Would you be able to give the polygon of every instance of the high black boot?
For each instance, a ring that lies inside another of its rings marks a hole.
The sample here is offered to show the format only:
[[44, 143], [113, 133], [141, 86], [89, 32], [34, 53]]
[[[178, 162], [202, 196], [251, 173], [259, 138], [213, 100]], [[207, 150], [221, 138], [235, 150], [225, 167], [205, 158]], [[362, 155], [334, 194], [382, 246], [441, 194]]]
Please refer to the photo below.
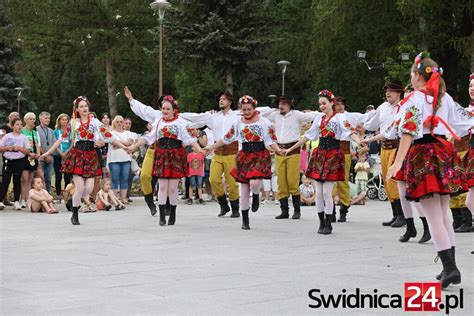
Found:
[[443, 289], [447, 288], [451, 284], [457, 284], [461, 283], [461, 276], [460, 272], [456, 266], [455, 262], [454, 253], [451, 249], [448, 249], [438, 252], [438, 255], [442, 262], [443, 266], [443, 273], [440, 280]]
[[325, 225], [325, 221], [324, 217], [325, 213], [323, 212], [318, 212], [319, 222], [319, 227], [317, 233], [319, 234], [323, 234], [324, 227]]
[[260, 202], [260, 198], [259, 194], [252, 194], [252, 203], [251, 208], [252, 212], [257, 212], [259, 208]]
[[170, 215], [171, 206], [170, 201], [168, 196], [167, 199], [165, 206], [166, 205], [165, 211], [165, 215], [168, 216]]
[[325, 225], [322, 234], [327, 235], [332, 233], [332, 218], [333, 220], [334, 215], [330, 214], [331, 215], [325, 214]]
[[463, 222], [463, 218], [461, 208], [451, 208], [452, 215], [453, 219], [453, 227], [455, 230], [461, 226]]
[[78, 214], [80, 207], [72, 207], [72, 212], [73, 214], [71, 218], [71, 223], [74, 225], [80, 225], [79, 219], [78, 218]]
[[397, 213], [397, 218], [390, 226], [395, 228], [402, 227], [406, 225], [406, 221], [404, 216], [403, 211], [400, 200], [399, 199], [394, 201], [395, 208]]
[[393, 216], [391, 220], [382, 223], [383, 226], [390, 226], [396, 221], [397, 217], [397, 212], [396, 208], [393, 201], [392, 203], [391, 201], [392, 214]]
[[242, 229], [244, 230], [248, 230], [250, 229], [249, 222], [249, 211], [248, 209], [246, 210], [242, 210]]
[[173, 225], [175, 224], [176, 216], [176, 210], [177, 206], [175, 205], [170, 205], [170, 215], [168, 219], [168, 225]]
[[160, 204], [158, 205], [159, 209], [159, 225], [162, 226], [166, 225], [166, 204]]
[[429, 229], [428, 223], [427, 222], [426, 217], [420, 217], [421, 220], [423, 224], [423, 235], [418, 242], [419, 243], [424, 243], [430, 240], [431, 239], [431, 235]]
[[406, 230], [405, 234], [399, 238], [399, 241], [402, 242], [407, 242], [410, 238], [415, 237], [416, 237], [417, 233], [414, 223], [414, 218], [406, 218], [407, 229]]
[[150, 210], [152, 216], [155, 216], [157, 212], [156, 205], [154, 203], [153, 198], [153, 194], [148, 194], [144, 196], [144, 198], [148, 207]]
[[340, 215], [338, 222], [346, 222], [346, 216], [348, 212], [349, 207], [342, 204], [341, 204], [339, 209]]
[[336, 205], [333, 201], [333, 211], [331, 219], [331, 222], [336, 222]]
[[301, 204], [301, 200], [300, 195], [292, 195], [292, 200], [294, 211], [292, 218], [293, 219], [300, 219], [301, 215], [301, 210], [300, 208]]
[[232, 214], [230, 216], [231, 218], [235, 218], [240, 217], [239, 208], [239, 199], [235, 199], [237, 200], [230, 201], [231, 208], [232, 210]]
[[462, 207], [464, 208], [460, 208], [460, 212], [462, 217], [461, 223], [462, 223], [459, 227], [454, 230], [457, 234], [458, 233], [472, 232], [472, 215], [470, 211], [467, 207]]
[[220, 206], [221, 210], [218, 216], [221, 217], [227, 214], [230, 210], [230, 208], [228, 204], [226, 195], [225, 194], [216, 198]]
[[284, 219], [289, 218], [289, 204], [288, 197], [283, 198], [279, 199], [280, 204], [281, 214], [275, 217], [275, 219]]

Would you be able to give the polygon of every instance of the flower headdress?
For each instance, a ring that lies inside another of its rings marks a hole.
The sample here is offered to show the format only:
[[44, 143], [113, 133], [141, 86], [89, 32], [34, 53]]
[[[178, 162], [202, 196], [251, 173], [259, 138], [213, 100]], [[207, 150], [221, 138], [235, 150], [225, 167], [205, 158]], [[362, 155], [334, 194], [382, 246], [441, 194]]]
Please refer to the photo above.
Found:
[[443, 73], [443, 68], [441, 67], [432, 67], [423, 65], [422, 61], [426, 58], [430, 58], [430, 54], [427, 52], [421, 52], [416, 56], [414, 61], [417, 66], [417, 68], [420, 72], [428, 74], [433, 73], [439, 73], [441, 76]]
[[329, 101], [333, 101], [335, 100], [335, 96], [333, 94], [330, 90], [328, 90], [324, 89], [326, 90], [322, 90], [318, 93], [318, 97], [326, 97]]
[[255, 106], [256, 106], [258, 102], [257, 101], [257, 100], [252, 97], [248, 95], [246, 95], [242, 96], [239, 100], [239, 104], [241, 104], [241, 105], [245, 103], [245, 104], [248, 103], [252, 103], [254, 107]]

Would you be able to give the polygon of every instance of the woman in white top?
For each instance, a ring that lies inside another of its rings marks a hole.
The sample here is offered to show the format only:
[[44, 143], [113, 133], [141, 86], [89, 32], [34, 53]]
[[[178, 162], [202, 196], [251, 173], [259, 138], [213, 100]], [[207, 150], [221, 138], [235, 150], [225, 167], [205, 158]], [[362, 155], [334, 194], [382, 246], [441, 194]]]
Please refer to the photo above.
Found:
[[[115, 192], [117, 197], [120, 196], [123, 204], [127, 202], [128, 179], [130, 171], [131, 157], [124, 149], [113, 144], [108, 150], [107, 159], [107, 165], [111, 175], [112, 184], [112, 188]], [[123, 146], [128, 147], [132, 145], [134, 141], [134, 136], [130, 131], [124, 130], [124, 120], [122, 116], [118, 115], [114, 117], [112, 124], [112, 129], [111, 133], [116, 141], [120, 142]]]

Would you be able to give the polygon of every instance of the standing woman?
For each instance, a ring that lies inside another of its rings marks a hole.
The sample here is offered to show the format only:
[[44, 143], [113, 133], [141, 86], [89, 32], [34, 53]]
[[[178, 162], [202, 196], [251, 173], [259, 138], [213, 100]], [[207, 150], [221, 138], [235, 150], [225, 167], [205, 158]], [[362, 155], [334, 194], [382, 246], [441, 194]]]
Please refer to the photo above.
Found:
[[[56, 125], [53, 132], [55, 141], [59, 141], [61, 142], [59, 146], [53, 155], [53, 161], [55, 176], [55, 182], [56, 194], [59, 200], [62, 193], [61, 184], [63, 176], [63, 173], [60, 172], [61, 165], [71, 145], [70, 134], [68, 129], [69, 123], [69, 115], [62, 112], [58, 117], [56, 121]], [[70, 182], [71, 178], [70, 174], [64, 174], [64, 186], [66, 187]]]
[[[113, 145], [108, 149], [107, 163], [112, 179], [112, 188], [115, 192], [117, 197], [120, 196], [122, 204], [126, 204], [127, 200], [128, 181], [131, 162], [131, 156], [122, 148]], [[116, 141], [120, 142], [123, 146], [128, 147], [132, 145], [134, 141], [134, 137], [130, 131], [123, 130], [124, 120], [122, 116], [118, 115], [114, 117], [112, 124], [112, 129], [111, 133]]]
[[[78, 96], [73, 103], [73, 116], [71, 120], [71, 131], [72, 147], [67, 153], [60, 170], [63, 174], [71, 174], [75, 187], [75, 191], [72, 197], [73, 214], [70, 221], [74, 225], [80, 225], [78, 214], [82, 198], [86, 198], [93, 190], [95, 177], [102, 176], [102, 169], [98, 154], [94, 147], [96, 143], [103, 142], [109, 142], [113, 140], [113, 135], [103, 127], [101, 122], [93, 117], [90, 112], [90, 102], [85, 96]], [[61, 144], [58, 139], [48, 152], [41, 156], [45, 156], [52, 153]], [[125, 148], [120, 142], [112, 141], [114, 145]]]
[[319, 101], [319, 106], [322, 113], [315, 118], [311, 127], [298, 142], [286, 151], [290, 152], [296, 148], [304, 144], [309, 140], [316, 140], [319, 136], [319, 146], [312, 153], [305, 176], [316, 180], [316, 206], [320, 222], [318, 234], [332, 234], [333, 204], [332, 191], [334, 186], [337, 181], [345, 181], [345, 158], [344, 153], [340, 146], [340, 140], [349, 137], [358, 143], [361, 143], [359, 139], [350, 129], [351, 124], [345, 114], [335, 112], [334, 107], [335, 98], [331, 91], [327, 90], [323, 90], [318, 93]]
[[26, 203], [33, 178], [36, 173], [39, 177], [43, 177], [43, 173], [38, 161], [41, 153], [40, 145], [40, 140], [38, 132], [36, 130], [36, 115], [31, 112], [25, 114], [24, 119], [25, 125], [22, 130], [21, 133], [27, 137], [29, 141], [29, 151], [33, 154], [28, 156], [28, 162], [25, 166], [22, 173], [21, 184], [21, 194], [22, 198], [21, 205], [22, 208], [26, 208]]
[[[187, 155], [184, 147], [191, 145], [196, 152], [202, 152], [198, 144], [196, 139], [191, 137], [187, 130], [188, 123], [179, 116], [179, 106], [172, 96], [168, 95], [163, 97], [161, 112], [162, 115], [153, 123], [153, 130], [149, 133], [141, 137], [140, 140], [128, 148], [128, 153], [132, 153], [143, 144], [155, 144], [155, 150], [153, 167], [152, 172], [153, 177], [157, 177], [159, 186], [158, 199], [160, 220], [159, 222], [162, 227], [166, 224], [165, 214], [167, 198], [169, 198], [170, 204], [170, 215], [168, 221], [168, 225], [174, 225], [176, 218], [176, 211], [178, 196], [178, 185], [180, 179], [187, 176], [188, 170]], [[131, 104], [136, 100], [132, 99]]]
[[2, 182], [0, 186], [0, 210], [4, 209], [5, 206], [2, 201], [3, 201], [8, 190], [12, 176], [13, 176], [14, 200], [14, 210], [22, 210], [19, 202], [21, 189], [21, 177], [24, 167], [27, 163], [27, 157], [31, 154], [29, 150], [29, 142], [27, 137], [21, 133], [23, 125], [20, 118], [14, 118], [11, 122], [13, 130], [12, 132], [5, 135], [0, 142], [0, 151], [3, 152], [4, 164]]
[[260, 202], [259, 195], [262, 179], [271, 179], [272, 174], [271, 169], [272, 162], [270, 154], [266, 147], [270, 147], [277, 153], [283, 153], [271, 137], [271, 131], [272, 125], [268, 119], [261, 117], [256, 109], [257, 101], [250, 96], [246, 95], [239, 99], [242, 115], [240, 119], [236, 121], [224, 137], [213, 144], [206, 150], [209, 152], [221, 147], [238, 141], [241, 147], [236, 156], [236, 166], [230, 173], [240, 185], [240, 204], [242, 215], [242, 229], [249, 230], [249, 207], [250, 192], [252, 192], [252, 211], [257, 212]]
[[459, 284], [461, 280], [461, 275], [455, 263], [455, 236], [452, 224], [452, 217], [449, 211], [449, 195], [464, 192], [466, 180], [463, 173], [456, 167], [457, 157], [452, 144], [447, 141], [445, 136], [449, 133], [454, 134], [446, 122], [451, 123], [455, 115], [456, 107], [451, 97], [445, 94], [445, 84], [441, 77], [442, 69], [430, 58], [428, 53], [421, 53], [416, 58], [411, 70], [411, 82], [415, 90], [406, 103], [402, 111], [402, 118], [398, 126], [401, 139], [396, 157], [394, 162], [387, 172], [387, 179], [391, 179], [401, 168], [404, 160], [406, 164], [404, 171], [406, 182], [406, 194], [407, 200], [418, 201], [424, 211], [435, 247], [442, 262], [443, 268], [440, 278], [443, 290], [451, 284]]

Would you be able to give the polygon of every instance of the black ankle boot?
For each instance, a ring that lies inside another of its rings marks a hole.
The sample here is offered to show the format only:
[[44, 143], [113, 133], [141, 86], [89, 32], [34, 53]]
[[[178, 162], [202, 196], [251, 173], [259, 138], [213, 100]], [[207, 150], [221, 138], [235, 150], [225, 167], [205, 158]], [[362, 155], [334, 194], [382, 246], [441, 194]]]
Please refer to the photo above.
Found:
[[[454, 258], [454, 264], [456, 264], [455, 255], [455, 247], [451, 247], [450, 251], [451, 251], [452, 258]], [[444, 269], [440, 272], [441, 273], [435, 276], [435, 277], [437, 280], [441, 280], [441, 279], [444, 274]], [[456, 283], [452, 283], [455, 284], [459, 284], [460, 282]], [[437, 261], [436, 259], [435, 262]]]
[[257, 212], [259, 208], [260, 202], [260, 198], [259, 194], [252, 194], [252, 203], [251, 208], [252, 212]]
[[225, 194], [216, 198], [220, 206], [220, 214], [219, 212], [218, 216], [221, 217], [225, 215], [230, 211], [230, 207], [229, 207], [226, 195]]
[[170, 205], [170, 215], [168, 219], [168, 225], [173, 225], [175, 224], [176, 216], [176, 207], [178, 206], [174, 205]]
[[325, 217], [325, 225], [322, 234], [327, 235], [332, 233], [332, 225], [331, 225], [334, 215], [331, 214], [331, 215], [326, 214]]
[[394, 202], [389, 202], [391, 203], [392, 213], [392, 219], [386, 222], [383, 222], [382, 225], [385, 226], [391, 226], [395, 221], [397, 217], [397, 212], [395, 207]]
[[456, 266], [455, 261], [454, 252], [451, 248], [438, 252], [438, 255], [442, 262], [443, 266], [443, 272], [440, 281], [443, 289], [447, 288], [451, 284], [457, 284], [461, 283], [461, 276], [460, 272]]
[[236, 218], [240, 217], [239, 208], [239, 199], [235, 199], [237, 200], [230, 201], [232, 212], [233, 213], [229, 216], [232, 218]]
[[153, 198], [153, 194], [148, 194], [144, 196], [144, 198], [148, 207], [150, 210], [152, 216], [155, 216], [157, 212], [156, 205], [154, 203]]
[[165, 209], [165, 215], [168, 216], [170, 215], [171, 205], [169, 199], [169, 198], [168, 196], [165, 206], [166, 206]]
[[288, 197], [284, 198], [279, 199], [280, 204], [281, 214], [275, 217], [275, 219], [284, 219], [289, 218], [289, 204]]
[[348, 211], [349, 207], [342, 204], [340, 206], [339, 213], [340, 211], [340, 216], [338, 220], [338, 222], [346, 222], [346, 218]]
[[412, 218], [407, 218], [406, 220], [407, 228], [405, 234], [399, 238], [399, 241], [402, 242], [407, 242], [410, 238], [415, 237], [416, 237], [417, 233], [414, 223], [414, 219]]
[[319, 234], [323, 234], [324, 227], [325, 225], [324, 212], [318, 212], [319, 222], [319, 227], [317, 233]]
[[166, 214], [165, 216], [166, 210], [166, 204], [162, 204], [164, 205], [158, 205], [159, 209], [159, 225], [162, 226], [166, 225]]
[[461, 225], [453, 231], [457, 233], [461, 233], [472, 232], [472, 215], [470, 211], [467, 207], [465, 207], [458, 209], [460, 210], [461, 218]]
[[424, 217], [420, 217], [421, 220], [423, 224], [423, 235], [418, 242], [419, 243], [424, 243], [430, 240], [431, 238], [431, 237], [428, 224], [426, 218]]
[[72, 214], [73, 212], [71, 219], [71, 223], [74, 225], [80, 225], [79, 219], [78, 218], [78, 214], [80, 207], [72, 207]]
[[301, 215], [301, 208], [300, 210], [301, 204], [301, 200], [300, 195], [292, 195], [292, 200], [294, 211], [292, 218], [293, 219], [300, 219]]
[[248, 209], [246, 210], [242, 210], [242, 229], [244, 230], [248, 230], [250, 229], [249, 222], [249, 211]]
[[389, 226], [396, 228], [406, 226], [406, 221], [404, 216], [403, 211], [400, 200], [398, 199], [393, 202], [394, 204], [397, 216], [396, 220]]

